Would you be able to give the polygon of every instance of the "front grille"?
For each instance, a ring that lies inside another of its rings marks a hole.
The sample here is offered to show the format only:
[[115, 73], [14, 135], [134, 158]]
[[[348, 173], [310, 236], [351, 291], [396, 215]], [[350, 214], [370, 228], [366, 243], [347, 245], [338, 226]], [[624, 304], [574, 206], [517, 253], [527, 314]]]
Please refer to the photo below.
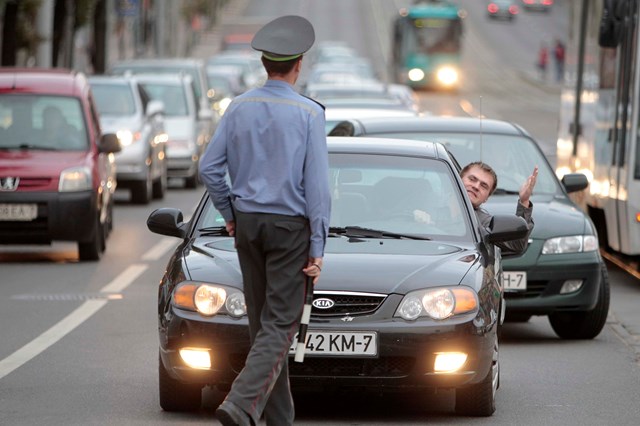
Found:
[[21, 191], [37, 191], [50, 189], [49, 188], [52, 179], [48, 177], [32, 177], [28, 178], [20, 178], [18, 190]]
[[[318, 358], [311, 356], [306, 356], [303, 363], [289, 362], [289, 372], [292, 377], [381, 377], [393, 378], [402, 377], [409, 375], [415, 364], [415, 358], [411, 357], [391, 357], [369, 358], [342, 358], [338, 357], [328, 358]], [[244, 366], [245, 360], [245, 356], [241, 355], [231, 355], [229, 360], [234, 372], [239, 373]]]
[[314, 292], [314, 301], [320, 299], [330, 299], [333, 303], [332, 307], [323, 309], [313, 306], [311, 314], [312, 317], [334, 317], [343, 316], [347, 314], [352, 315], [364, 315], [372, 313], [380, 306], [386, 297], [385, 295], [347, 292]]
[[303, 363], [289, 362], [289, 371], [291, 376], [314, 377], [403, 377], [408, 375], [413, 368], [416, 359], [409, 357], [386, 357], [366, 359], [359, 358], [315, 358], [308, 355]]

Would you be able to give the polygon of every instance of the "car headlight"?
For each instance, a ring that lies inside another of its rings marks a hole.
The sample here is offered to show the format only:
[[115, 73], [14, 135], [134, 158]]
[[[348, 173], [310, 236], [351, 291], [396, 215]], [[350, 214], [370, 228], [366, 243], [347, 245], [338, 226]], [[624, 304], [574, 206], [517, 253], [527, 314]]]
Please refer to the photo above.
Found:
[[140, 132], [132, 132], [129, 130], [117, 130], [116, 134], [123, 148], [131, 145], [136, 142], [140, 140], [142, 136]]
[[478, 298], [476, 292], [472, 289], [468, 287], [440, 287], [442, 288], [424, 289], [408, 293], [402, 300], [394, 316], [402, 318], [406, 320], [414, 320], [422, 316], [426, 316], [439, 320], [447, 318], [454, 315], [472, 312], [478, 309]]
[[559, 254], [583, 252], [596, 251], [598, 248], [598, 238], [594, 235], [577, 235], [573, 236], [566, 236], [553, 238], [546, 240], [542, 248], [542, 254]]
[[61, 192], [70, 192], [90, 190], [92, 187], [92, 180], [91, 171], [86, 167], [74, 167], [63, 170], [60, 175], [58, 191]]
[[173, 302], [174, 306], [184, 309], [195, 311], [206, 316], [211, 316], [219, 314], [227, 314], [234, 317], [240, 317], [246, 314], [246, 306], [244, 296], [240, 290], [230, 287], [214, 284], [209, 284], [187, 281], [177, 285], [174, 291], [173, 298]]
[[437, 70], [436, 76], [438, 81], [443, 85], [448, 87], [453, 85], [457, 83], [459, 77], [457, 69], [451, 66], [443, 66]]

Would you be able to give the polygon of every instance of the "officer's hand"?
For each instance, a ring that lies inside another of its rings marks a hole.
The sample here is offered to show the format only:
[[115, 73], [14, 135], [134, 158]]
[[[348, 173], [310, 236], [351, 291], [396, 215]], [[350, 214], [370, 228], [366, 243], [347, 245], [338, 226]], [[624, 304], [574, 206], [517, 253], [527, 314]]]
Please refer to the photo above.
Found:
[[315, 285], [319, 278], [322, 268], [323, 262], [323, 258], [309, 258], [307, 264], [306, 268], [303, 268], [303, 272], [308, 276], [313, 278], [313, 284]]
[[228, 221], [230, 222], [226, 222], [225, 228], [226, 226], [226, 231], [228, 232], [229, 236], [234, 236], [235, 234], [235, 221]]

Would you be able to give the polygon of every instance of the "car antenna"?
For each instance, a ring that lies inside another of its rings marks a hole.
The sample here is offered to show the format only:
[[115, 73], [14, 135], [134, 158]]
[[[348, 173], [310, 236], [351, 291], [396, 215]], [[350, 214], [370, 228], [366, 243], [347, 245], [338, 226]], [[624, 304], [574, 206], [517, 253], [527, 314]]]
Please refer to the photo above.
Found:
[[482, 121], [483, 117], [482, 106], [482, 95], [480, 95], [479, 100], [479, 113], [480, 139], [480, 159], [481, 163], [483, 161], [483, 157], [482, 153], [483, 149], [483, 132]]

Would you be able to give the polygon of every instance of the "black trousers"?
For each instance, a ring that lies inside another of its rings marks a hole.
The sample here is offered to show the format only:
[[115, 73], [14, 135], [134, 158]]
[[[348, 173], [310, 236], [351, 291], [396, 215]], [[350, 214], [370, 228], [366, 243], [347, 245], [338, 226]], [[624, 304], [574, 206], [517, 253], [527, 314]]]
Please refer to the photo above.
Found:
[[292, 425], [295, 415], [288, 374], [288, 352], [299, 326], [305, 295], [305, 275], [302, 271], [308, 261], [310, 230], [307, 218], [263, 213], [244, 213], [236, 211], [236, 246], [243, 278], [252, 346], [243, 369], [233, 384], [227, 398], [248, 413], [257, 425], [263, 412], [268, 425], [279, 426]]

